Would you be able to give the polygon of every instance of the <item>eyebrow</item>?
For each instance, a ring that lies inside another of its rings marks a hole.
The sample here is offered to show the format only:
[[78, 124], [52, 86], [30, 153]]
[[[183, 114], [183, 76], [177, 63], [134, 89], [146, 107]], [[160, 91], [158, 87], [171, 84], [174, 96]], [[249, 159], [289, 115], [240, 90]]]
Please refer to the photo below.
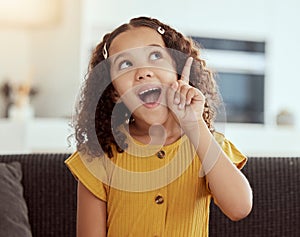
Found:
[[147, 46], [154, 46], [158, 47], [163, 48], [163, 46], [158, 44], [151, 44]]
[[113, 60], [113, 64], [115, 64], [118, 59], [122, 57], [125, 57], [123, 56], [130, 54], [127, 52], [123, 52], [125, 53], [121, 53], [114, 58]]
[[[127, 55], [131, 53], [129, 52], [125, 52], [121, 53], [115, 57], [114, 61], [113, 59], [113, 64], [115, 64], [115, 63], [118, 59]], [[147, 47], [152, 46], [163, 48], [163, 46], [158, 44], [151, 44], [143, 47]]]

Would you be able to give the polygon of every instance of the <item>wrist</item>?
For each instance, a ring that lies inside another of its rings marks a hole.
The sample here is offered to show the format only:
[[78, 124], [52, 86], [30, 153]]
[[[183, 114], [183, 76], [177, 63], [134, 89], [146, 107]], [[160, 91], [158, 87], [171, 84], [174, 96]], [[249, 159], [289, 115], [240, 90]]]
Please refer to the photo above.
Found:
[[191, 121], [193, 122], [186, 123], [181, 126], [183, 131], [186, 133], [188, 133], [193, 132], [191, 133], [199, 132], [203, 131], [208, 130], [208, 126], [207, 125], [203, 119], [201, 119], [197, 121]]
[[194, 145], [197, 146], [198, 146], [199, 143], [203, 143], [203, 141], [211, 139], [212, 135], [207, 125], [204, 120], [200, 120], [196, 122], [192, 122], [188, 124], [183, 125], [182, 128], [183, 131]]

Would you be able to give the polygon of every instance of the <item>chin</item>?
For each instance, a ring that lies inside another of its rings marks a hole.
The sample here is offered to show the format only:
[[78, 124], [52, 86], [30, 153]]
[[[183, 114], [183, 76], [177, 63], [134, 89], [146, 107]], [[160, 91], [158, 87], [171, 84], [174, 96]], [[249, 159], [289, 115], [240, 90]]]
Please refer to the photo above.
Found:
[[166, 123], [170, 117], [169, 110], [164, 107], [165, 108], [155, 110], [151, 110], [146, 112], [147, 111], [141, 111], [141, 117], [139, 116], [141, 119], [142, 120], [149, 125], [153, 125], [158, 124], [162, 125]]
[[155, 125], [159, 124], [162, 125], [166, 123], [167, 119], [167, 117], [165, 116], [157, 115], [153, 114], [149, 116], [148, 116], [143, 119], [147, 124], [152, 125], [157, 124]]

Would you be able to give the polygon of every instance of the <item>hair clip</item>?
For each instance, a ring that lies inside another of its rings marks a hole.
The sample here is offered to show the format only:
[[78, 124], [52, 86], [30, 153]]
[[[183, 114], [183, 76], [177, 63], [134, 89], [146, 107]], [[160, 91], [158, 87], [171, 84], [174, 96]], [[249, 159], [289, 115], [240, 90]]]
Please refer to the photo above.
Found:
[[165, 28], [164, 30], [160, 25], [157, 29], [157, 30], [162, 36], [165, 32]]
[[103, 49], [102, 53], [104, 58], [107, 59], [108, 55], [108, 53], [106, 47], [106, 42], [103, 47]]

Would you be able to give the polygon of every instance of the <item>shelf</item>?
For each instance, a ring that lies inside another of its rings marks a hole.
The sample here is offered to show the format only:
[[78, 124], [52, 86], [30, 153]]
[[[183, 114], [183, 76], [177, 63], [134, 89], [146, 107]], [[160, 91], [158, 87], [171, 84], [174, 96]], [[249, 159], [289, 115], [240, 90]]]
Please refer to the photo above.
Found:
[[281, 157], [300, 157], [300, 131], [292, 127], [278, 126], [268, 126], [256, 124], [227, 124], [223, 129], [225, 136], [236, 145], [239, 150], [240, 150], [248, 156], [258, 156]]
[[39, 152], [62, 153], [71, 153], [74, 149], [70, 148], [67, 141], [67, 137], [71, 134], [71, 130], [69, 128], [67, 119], [55, 118], [36, 118], [36, 119], [25, 121], [14, 121], [6, 119], [0, 119], [0, 154], [21, 153], [35, 153]]
[[[75, 150], [74, 147], [69, 147], [67, 140], [68, 136], [72, 133], [68, 125], [69, 119], [53, 118], [37, 118], [26, 122], [18, 122], [5, 119], [0, 119], [0, 154], [19, 153], [35, 153], [39, 152], [64, 153], [71, 153]], [[217, 124], [216, 127], [218, 131], [222, 133], [242, 152], [248, 156], [252, 156], [287, 157], [296, 156], [300, 157], [300, 131], [291, 127], [274, 127], [257, 124], [234, 124], [229, 123], [225, 124]]]

